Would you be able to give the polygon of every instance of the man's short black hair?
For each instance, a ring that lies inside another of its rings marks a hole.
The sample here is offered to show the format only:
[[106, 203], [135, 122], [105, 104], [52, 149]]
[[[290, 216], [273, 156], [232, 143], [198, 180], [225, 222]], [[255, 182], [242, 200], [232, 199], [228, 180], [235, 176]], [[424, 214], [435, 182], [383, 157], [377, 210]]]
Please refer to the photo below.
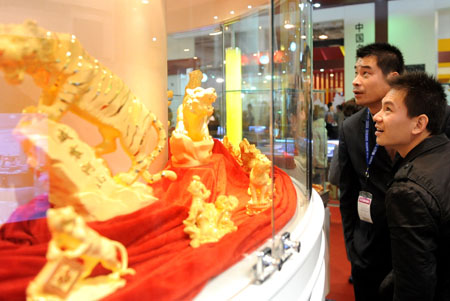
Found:
[[408, 72], [403, 75], [394, 77], [389, 81], [389, 85], [393, 89], [406, 92], [404, 101], [407, 108], [408, 116], [411, 118], [424, 114], [428, 117], [429, 121], [426, 129], [433, 135], [438, 134], [442, 132], [442, 125], [447, 104], [446, 95], [442, 86], [434, 77], [424, 72]]
[[403, 56], [400, 50], [396, 47], [387, 43], [372, 43], [374, 44], [369, 44], [358, 49], [356, 57], [359, 58], [363, 58], [369, 56], [375, 56], [377, 59], [377, 64], [382, 71], [386, 77], [390, 72], [397, 72], [400, 74], [404, 73], [405, 68]]

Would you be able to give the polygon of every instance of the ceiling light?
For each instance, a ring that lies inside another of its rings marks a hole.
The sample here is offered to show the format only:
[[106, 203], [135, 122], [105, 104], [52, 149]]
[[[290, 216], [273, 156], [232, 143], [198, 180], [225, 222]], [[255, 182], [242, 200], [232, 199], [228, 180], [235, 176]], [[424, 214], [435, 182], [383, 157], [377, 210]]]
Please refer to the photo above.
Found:
[[324, 34], [321, 35], [317, 38], [324, 40], [324, 39], [328, 39], [328, 36]]
[[334, 77], [334, 74], [332, 73], [331, 72], [330, 77]]
[[188, 48], [183, 49], [184, 52], [189, 52], [191, 50]]
[[153, 37], [152, 40], [154, 42], [158, 39], [155, 37]]
[[268, 64], [270, 61], [269, 56], [265, 55], [262, 55], [259, 60], [260, 63], [263, 64]]
[[287, 29], [291, 29], [295, 27], [293, 24], [287, 23], [285, 25], [284, 23], [284, 28]]
[[209, 33], [210, 36], [213, 36], [222, 34], [222, 31], [218, 30], [220, 31], [217, 31]]
[[322, 6], [321, 5], [320, 3], [314, 3], [313, 6], [314, 8], [318, 8]]
[[223, 83], [224, 81], [224, 79], [222, 78], [217, 78], [216, 81], [218, 83]]
[[232, 15], [236, 13], [232, 10], [231, 12], [230, 10], [230, 14], [232, 14]]
[[218, 19], [218, 16], [216, 16], [212, 17], [216, 20]]
[[252, 5], [248, 5], [248, 9], [251, 9], [252, 7]]
[[301, 35], [301, 39], [306, 39], [306, 35]]
[[290, 51], [295, 52], [296, 50], [297, 45], [296, 44], [293, 40], [293, 42], [291, 42], [289, 49]]
[[141, 3], [144, 4], [149, 4], [149, 0], [141, 0]]
[[322, 68], [318, 71], [323, 72], [324, 72], [324, 69]]
[[194, 55], [193, 59], [196, 60], [199, 58], [195, 56]]
[[262, 28], [262, 26], [259, 26], [258, 29], [261, 30]]

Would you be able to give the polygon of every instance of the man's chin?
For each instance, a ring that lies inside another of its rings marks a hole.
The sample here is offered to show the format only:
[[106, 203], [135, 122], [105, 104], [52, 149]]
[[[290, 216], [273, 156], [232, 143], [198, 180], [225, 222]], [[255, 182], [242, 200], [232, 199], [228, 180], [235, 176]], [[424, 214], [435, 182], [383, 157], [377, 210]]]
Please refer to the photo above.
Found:
[[378, 145], [385, 146], [386, 145], [384, 141], [383, 143], [383, 139], [378, 136], [376, 138], [376, 142]]

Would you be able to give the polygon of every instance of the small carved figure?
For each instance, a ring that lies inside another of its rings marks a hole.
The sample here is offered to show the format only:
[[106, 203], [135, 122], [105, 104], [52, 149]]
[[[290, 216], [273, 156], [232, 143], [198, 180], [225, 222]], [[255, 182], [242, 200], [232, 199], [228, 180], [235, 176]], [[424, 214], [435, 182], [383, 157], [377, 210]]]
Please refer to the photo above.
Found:
[[227, 136], [224, 136], [222, 143], [236, 161], [241, 166], [243, 165], [242, 162], [240, 150], [240, 148], [234, 146], [229, 140]]
[[[38, 106], [26, 108], [24, 113], [39, 113], [46, 114], [50, 120], [58, 121], [69, 110], [97, 126], [103, 138], [103, 142], [95, 147], [96, 155], [101, 155], [114, 152], [116, 148], [116, 139], [119, 139], [125, 151], [131, 159], [132, 165], [128, 172], [118, 174], [115, 178], [118, 182], [129, 185], [136, 181], [140, 175], [149, 183], [161, 179], [162, 173], [152, 175], [148, 170], [151, 164], [164, 148], [166, 143], [166, 134], [163, 125], [131, 91], [119, 77], [88, 54], [74, 35], [63, 33], [56, 33], [45, 30], [32, 21], [25, 21], [24, 24], [0, 25], [0, 70], [4, 71], [5, 79], [12, 84], [20, 84], [23, 80], [24, 74], [28, 73], [42, 90]], [[158, 141], [150, 154], [146, 149], [152, 142], [151, 127], [156, 131]], [[170, 179], [176, 179], [176, 174], [172, 171], [165, 171], [164, 176]]]
[[[104, 290], [104, 296], [125, 285], [125, 280], [121, 276], [135, 273], [134, 269], [128, 268], [128, 258], [126, 249], [121, 243], [106, 238], [87, 226], [83, 218], [76, 214], [73, 208], [69, 206], [56, 209], [49, 209], [47, 213], [47, 219], [52, 238], [49, 243], [47, 254], [47, 263], [38, 275], [29, 285], [27, 289], [27, 296], [29, 300], [54, 294], [63, 298], [69, 295], [76, 293], [78, 297], [82, 296], [83, 286], [88, 284], [90, 279], [96, 279], [95, 284]], [[112, 272], [106, 276], [89, 277], [92, 271], [99, 264]], [[95, 297], [85, 295], [84, 297], [91, 299]]]
[[250, 144], [248, 140], [245, 138], [240, 142], [239, 146], [240, 150], [240, 155], [242, 163], [243, 168], [246, 173], [250, 173], [257, 159], [257, 156], [261, 154], [261, 152], [254, 144]]
[[210, 195], [210, 191], [208, 191], [198, 176], [193, 176], [193, 179], [187, 190], [192, 194], [192, 203], [189, 211], [189, 215], [187, 219], [182, 222], [185, 226], [184, 232], [190, 236], [191, 240], [190, 245], [195, 248], [199, 247], [201, 244], [219, 241], [224, 235], [237, 230], [237, 228], [231, 219], [231, 212], [238, 206], [238, 199], [233, 196], [219, 196], [214, 204], [206, 202]]
[[208, 126], [208, 121], [214, 111], [213, 104], [217, 97], [214, 88], [203, 89], [200, 85], [202, 76], [201, 71], [195, 70], [190, 75], [190, 81], [186, 87], [183, 102], [177, 109], [177, 116], [176, 127], [170, 139], [170, 147], [172, 155], [172, 163], [176, 166], [189, 167], [202, 165], [208, 163], [212, 156], [212, 150], [214, 142], [209, 133]]
[[192, 141], [200, 141], [211, 138], [210, 137], [207, 124], [210, 116], [213, 114], [214, 110], [212, 103], [216, 100], [217, 96], [214, 88], [204, 89], [200, 87], [192, 89], [186, 89], [186, 95], [183, 100], [183, 104], [178, 107], [177, 114], [177, 123], [175, 131], [177, 133], [181, 133], [186, 135], [192, 139]]
[[251, 196], [251, 200], [247, 204], [247, 214], [250, 215], [258, 214], [263, 211], [269, 208], [272, 204], [272, 179], [270, 175], [271, 170], [272, 166], [272, 162], [263, 154], [258, 154], [254, 160], [254, 164], [250, 173], [250, 180], [249, 193]]

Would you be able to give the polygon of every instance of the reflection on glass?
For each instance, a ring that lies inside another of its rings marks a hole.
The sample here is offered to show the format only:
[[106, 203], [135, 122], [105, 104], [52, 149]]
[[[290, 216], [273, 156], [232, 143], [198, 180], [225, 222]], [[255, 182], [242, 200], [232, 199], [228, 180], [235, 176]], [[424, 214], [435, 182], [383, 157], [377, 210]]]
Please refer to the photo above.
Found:
[[[27, 161], [27, 157], [24, 152], [19, 137], [15, 134], [14, 130], [24, 114], [0, 114], [0, 216], [0, 225], [9, 222], [14, 222], [22, 220], [21, 216], [25, 219], [30, 219], [42, 217], [43, 216], [34, 216], [33, 212], [29, 212], [25, 215], [16, 214], [18, 215], [11, 216], [14, 211], [20, 206], [26, 204], [36, 197], [48, 193], [49, 177], [47, 172], [43, 172], [44, 169], [31, 169]], [[42, 160], [37, 165], [41, 167], [45, 165], [43, 154], [40, 158], [37, 153], [37, 158]]]

